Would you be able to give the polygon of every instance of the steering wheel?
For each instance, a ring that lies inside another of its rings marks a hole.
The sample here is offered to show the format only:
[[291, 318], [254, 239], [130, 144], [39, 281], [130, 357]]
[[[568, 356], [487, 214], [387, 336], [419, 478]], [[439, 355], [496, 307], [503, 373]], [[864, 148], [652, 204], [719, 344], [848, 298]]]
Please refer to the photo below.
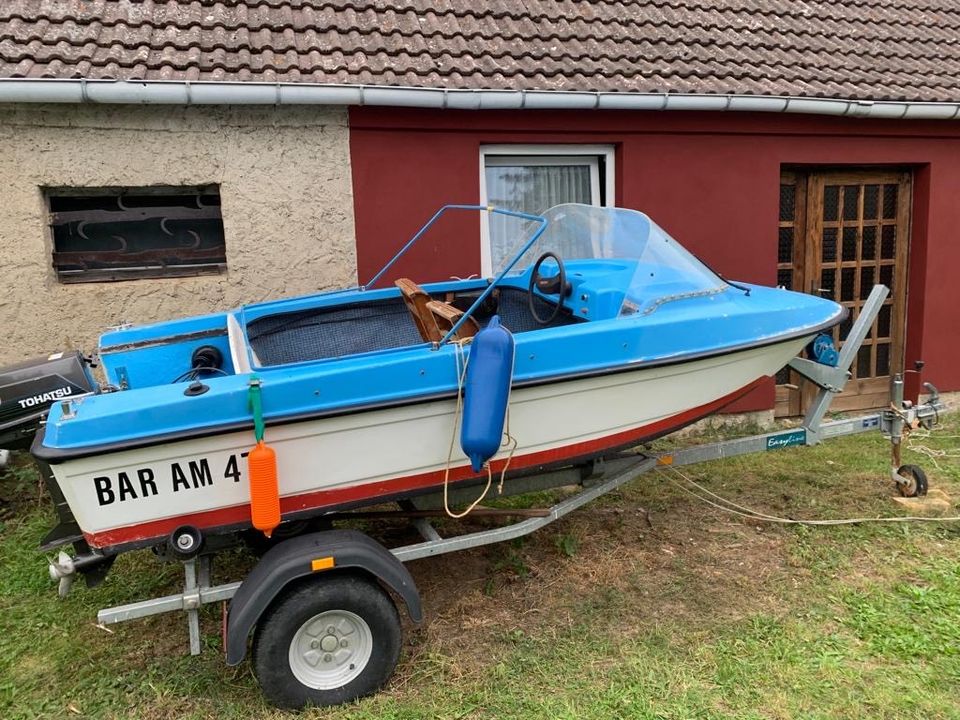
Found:
[[[563, 306], [563, 299], [568, 292], [564, 265], [560, 257], [555, 252], [547, 251], [539, 257], [533, 267], [528, 286], [528, 307], [532, 317], [539, 325], [548, 325], [558, 317]], [[545, 319], [536, 312], [536, 295], [534, 291], [535, 286], [541, 293], [558, 295], [558, 301], [552, 312]], [[557, 263], [559, 271], [557, 276], [551, 277], [542, 277], [539, 272], [541, 267], [546, 259], [552, 259]]]

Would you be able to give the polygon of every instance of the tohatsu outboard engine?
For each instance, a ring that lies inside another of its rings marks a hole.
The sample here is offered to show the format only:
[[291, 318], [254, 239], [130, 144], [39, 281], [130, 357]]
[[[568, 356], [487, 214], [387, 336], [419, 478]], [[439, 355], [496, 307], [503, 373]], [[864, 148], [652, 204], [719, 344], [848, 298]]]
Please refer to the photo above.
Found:
[[53, 354], [47, 357], [0, 368], [0, 449], [28, 449], [41, 422], [52, 404], [58, 401], [96, 392], [97, 386], [91, 372], [90, 362], [78, 350]]

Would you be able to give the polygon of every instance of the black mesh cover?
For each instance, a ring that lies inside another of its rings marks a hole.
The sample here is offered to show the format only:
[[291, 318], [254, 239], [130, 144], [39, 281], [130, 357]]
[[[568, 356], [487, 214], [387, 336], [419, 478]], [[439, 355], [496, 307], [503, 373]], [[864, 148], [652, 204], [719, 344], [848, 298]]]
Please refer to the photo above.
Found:
[[401, 298], [384, 300], [270, 316], [258, 319], [248, 324], [248, 335], [252, 348], [263, 365], [277, 365], [307, 360], [328, 358], [418, 344], [423, 341]]
[[[389, 299], [268, 316], [250, 322], [247, 327], [250, 343], [261, 364], [269, 366], [311, 360], [337, 357], [419, 344], [423, 341], [402, 299], [398, 297]], [[499, 296], [498, 311], [502, 324], [515, 334], [546, 327], [536, 323], [530, 315], [526, 290], [503, 288]], [[567, 325], [578, 321], [565, 309], [547, 327]], [[537, 297], [538, 313], [544, 317], [552, 313], [554, 305]], [[483, 326], [490, 317], [477, 318]]]

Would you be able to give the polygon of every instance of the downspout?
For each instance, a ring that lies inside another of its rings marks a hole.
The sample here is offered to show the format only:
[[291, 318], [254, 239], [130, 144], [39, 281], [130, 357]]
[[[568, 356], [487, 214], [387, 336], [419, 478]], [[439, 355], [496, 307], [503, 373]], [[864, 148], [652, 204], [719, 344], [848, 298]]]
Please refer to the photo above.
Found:
[[960, 117], [960, 102], [867, 101], [838, 98], [809, 98], [790, 96], [775, 96], [608, 92], [585, 92], [510, 90], [473, 90], [326, 84], [192, 81], [146, 81], [27, 79], [0, 79], [0, 103], [78, 103], [107, 104], [216, 105], [323, 105], [346, 106], [362, 105], [444, 109], [489, 110], [518, 109], [545, 110], [590, 110], [763, 112], [891, 119], [951, 120]]

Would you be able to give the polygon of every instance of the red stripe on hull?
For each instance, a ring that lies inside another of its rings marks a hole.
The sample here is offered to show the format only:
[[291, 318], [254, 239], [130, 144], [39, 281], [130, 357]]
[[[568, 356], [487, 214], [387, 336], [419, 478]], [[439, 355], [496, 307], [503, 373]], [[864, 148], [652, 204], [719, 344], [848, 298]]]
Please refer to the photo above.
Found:
[[[594, 440], [581, 442], [549, 450], [513, 457], [510, 470], [518, 470], [543, 465], [549, 465], [595, 455], [605, 450], [637, 444], [645, 440], [670, 433], [718, 410], [751, 390], [765, 379], [759, 378], [743, 388], [715, 401], [651, 424]], [[369, 500], [374, 504], [379, 499], [442, 485], [445, 474], [442, 470], [343, 488], [323, 490], [281, 498], [281, 513], [286, 514], [315, 509], [322, 510]], [[187, 525], [202, 529], [250, 524], [250, 509], [248, 505], [236, 505], [93, 533], [83, 533], [90, 547], [102, 548], [165, 538], [176, 528]], [[450, 469], [449, 479], [452, 483], [477, 477], [467, 465]], [[493, 473], [501, 471], [505, 460], [491, 462]]]

